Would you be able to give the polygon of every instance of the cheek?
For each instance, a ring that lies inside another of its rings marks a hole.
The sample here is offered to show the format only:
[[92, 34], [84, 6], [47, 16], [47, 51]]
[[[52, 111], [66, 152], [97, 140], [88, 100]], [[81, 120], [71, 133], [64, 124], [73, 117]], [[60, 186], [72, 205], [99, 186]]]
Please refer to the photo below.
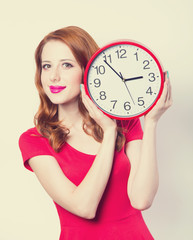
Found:
[[74, 79], [76, 79], [76, 82], [80, 84], [81, 83], [82, 83], [83, 76], [82, 72], [79, 72], [75, 74]]
[[43, 89], [47, 96], [48, 91], [46, 86], [47, 86], [46, 82], [44, 77], [41, 76], [41, 84]]
[[45, 83], [46, 83], [46, 79], [45, 74], [42, 73], [40, 77], [42, 86], [44, 87]]
[[64, 74], [62, 78], [66, 83], [71, 85], [72, 84], [74, 86], [79, 84], [82, 83], [83, 76], [82, 74], [82, 70], [81, 72], [79, 71], [75, 71], [77, 72], [72, 72], [69, 74]]

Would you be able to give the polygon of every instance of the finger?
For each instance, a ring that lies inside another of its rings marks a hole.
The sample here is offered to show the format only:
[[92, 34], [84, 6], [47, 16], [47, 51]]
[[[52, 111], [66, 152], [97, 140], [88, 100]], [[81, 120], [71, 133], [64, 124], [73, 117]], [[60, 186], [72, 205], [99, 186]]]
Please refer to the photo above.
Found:
[[165, 103], [167, 95], [167, 91], [168, 91], [167, 87], [167, 83], [166, 72], [164, 72], [164, 84], [162, 93], [160, 97], [159, 102], [163, 103], [161, 104]]
[[169, 91], [170, 91], [170, 95], [167, 102], [167, 106], [170, 107], [172, 104], [173, 103], [171, 89], [171, 85]]
[[96, 106], [90, 99], [86, 94], [84, 87], [83, 85], [82, 87], [82, 95], [83, 99], [82, 97], [83, 102], [85, 105], [85, 106], [87, 109], [91, 117], [95, 117], [97, 113], [101, 112], [100, 113], [102, 112], [100, 111], [99, 110]]
[[169, 101], [172, 102], [172, 88], [170, 83], [170, 89], [169, 87], [170, 95], [169, 93], [170, 98], [169, 96]]
[[169, 72], [167, 70], [167, 84], [168, 92], [166, 102], [170, 104], [172, 101], [172, 90], [169, 76]]
[[90, 109], [97, 110], [98, 108], [96, 106], [91, 100], [86, 93], [85, 90], [84, 85], [82, 88], [82, 93], [85, 100], [87, 104]]
[[169, 80], [167, 84], [168, 91], [166, 101], [169, 101], [171, 97], [171, 86]]
[[93, 115], [92, 109], [89, 104], [87, 97], [83, 88], [83, 86], [81, 90], [82, 94], [81, 92], [82, 96], [82, 101], [84, 105], [89, 113], [89, 115]]
[[87, 99], [86, 93], [85, 92], [84, 85], [82, 84], [80, 84], [81, 93], [82, 101], [87, 109], [88, 111], [89, 105]]
[[168, 101], [171, 101], [172, 99], [172, 89], [170, 79], [168, 79], [168, 86], [169, 90], [168, 88], [169, 92]]
[[165, 97], [164, 103], [167, 104], [170, 102], [171, 98], [171, 86], [169, 77], [169, 73], [167, 70], [164, 74], [164, 83]]
[[164, 71], [164, 86], [165, 94], [164, 103], [168, 102], [167, 101], [169, 92], [168, 91], [168, 75], [169, 77], [168, 72], [167, 70], [165, 73]]

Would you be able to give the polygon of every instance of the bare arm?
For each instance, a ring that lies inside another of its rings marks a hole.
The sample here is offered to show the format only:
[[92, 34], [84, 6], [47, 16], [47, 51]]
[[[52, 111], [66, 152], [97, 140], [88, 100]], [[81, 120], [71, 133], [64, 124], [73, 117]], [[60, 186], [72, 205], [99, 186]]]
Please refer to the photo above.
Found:
[[151, 204], [157, 191], [158, 185], [158, 172], [156, 154], [156, 145], [155, 126], [153, 126], [149, 123], [144, 125], [144, 136], [142, 141], [140, 140], [129, 142], [126, 147], [126, 152], [130, 160], [131, 164], [131, 170], [129, 179], [128, 184], [128, 193], [132, 206], [138, 209], [143, 210], [151, 206]]
[[115, 144], [117, 134], [116, 127], [116, 123], [101, 112], [97, 108], [90, 100], [85, 94], [83, 89], [83, 101], [88, 110], [90, 114], [95, 120], [104, 130], [104, 137], [97, 155], [90, 169], [85, 177], [78, 187], [76, 186], [64, 175], [57, 162], [54, 157], [48, 156], [38, 156], [30, 159], [29, 163], [31, 167], [37, 176], [40, 182], [44, 188], [54, 201], [67, 210], [79, 216], [90, 219], [94, 217], [99, 203], [105, 189], [106, 185], [108, 181], [111, 170], [113, 161]]
[[161, 97], [154, 108], [145, 116], [144, 127], [144, 133], [143, 140], [133, 141], [128, 143], [126, 147], [126, 153], [130, 160], [131, 164], [131, 169], [130, 176], [128, 182], [128, 194], [132, 205], [136, 208], [142, 210], [146, 209], [150, 207], [152, 203], [158, 188], [159, 177], [158, 176], [157, 158], [156, 155], [156, 129], [157, 123], [162, 114], [170, 107], [172, 103], [171, 96], [171, 89], [169, 81], [166, 77], [166, 72], [165, 75], [166, 81], [165, 81], [163, 93]]

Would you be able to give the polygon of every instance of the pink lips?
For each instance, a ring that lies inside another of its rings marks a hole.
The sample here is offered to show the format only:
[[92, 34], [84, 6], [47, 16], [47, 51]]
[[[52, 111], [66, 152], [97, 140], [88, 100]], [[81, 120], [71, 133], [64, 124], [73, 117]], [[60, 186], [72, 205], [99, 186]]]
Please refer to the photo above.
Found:
[[50, 87], [50, 91], [53, 93], [58, 93], [65, 89], [67, 87], [65, 86], [55, 86], [51, 85]]

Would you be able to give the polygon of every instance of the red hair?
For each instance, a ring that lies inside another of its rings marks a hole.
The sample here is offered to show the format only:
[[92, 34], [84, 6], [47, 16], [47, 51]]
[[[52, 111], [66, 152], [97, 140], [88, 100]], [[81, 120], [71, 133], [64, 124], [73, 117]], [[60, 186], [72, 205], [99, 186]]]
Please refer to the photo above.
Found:
[[[55, 151], [59, 152], [62, 146], [65, 142], [70, 131], [58, 120], [58, 106], [52, 103], [47, 96], [44, 91], [41, 82], [41, 69], [42, 71], [41, 59], [42, 51], [46, 43], [51, 40], [58, 40], [63, 42], [69, 47], [72, 52], [78, 63], [81, 67], [84, 75], [84, 71], [88, 62], [91, 57], [99, 48], [94, 40], [87, 32], [82, 29], [78, 27], [73, 26], [69, 26], [52, 32], [45, 36], [39, 44], [35, 52], [36, 69], [35, 82], [37, 88], [39, 93], [40, 99], [40, 105], [37, 113], [34, 118], [34, 123], [37, 129], [42, 135], [44, 137], [48, 138], [50, 144]], [[87, 110], [82, 102], [80, 95], [79, 97], [79, 108], [80, 112], [83, 117], [83, 128], [86, 133], [92, 136], [99, 142], [101, 142], [103, 138], [103, 131], [101, 127], [90, 117]], [[118, 133], [116, 145], [116, 149], [119, 151], [122, 147], [124, 145], [125, 139], [124, 135], [122, 133], [122, 129], [118, 127]], [[91, 134], [86, 130], [87, 129], [91, 129]]]

